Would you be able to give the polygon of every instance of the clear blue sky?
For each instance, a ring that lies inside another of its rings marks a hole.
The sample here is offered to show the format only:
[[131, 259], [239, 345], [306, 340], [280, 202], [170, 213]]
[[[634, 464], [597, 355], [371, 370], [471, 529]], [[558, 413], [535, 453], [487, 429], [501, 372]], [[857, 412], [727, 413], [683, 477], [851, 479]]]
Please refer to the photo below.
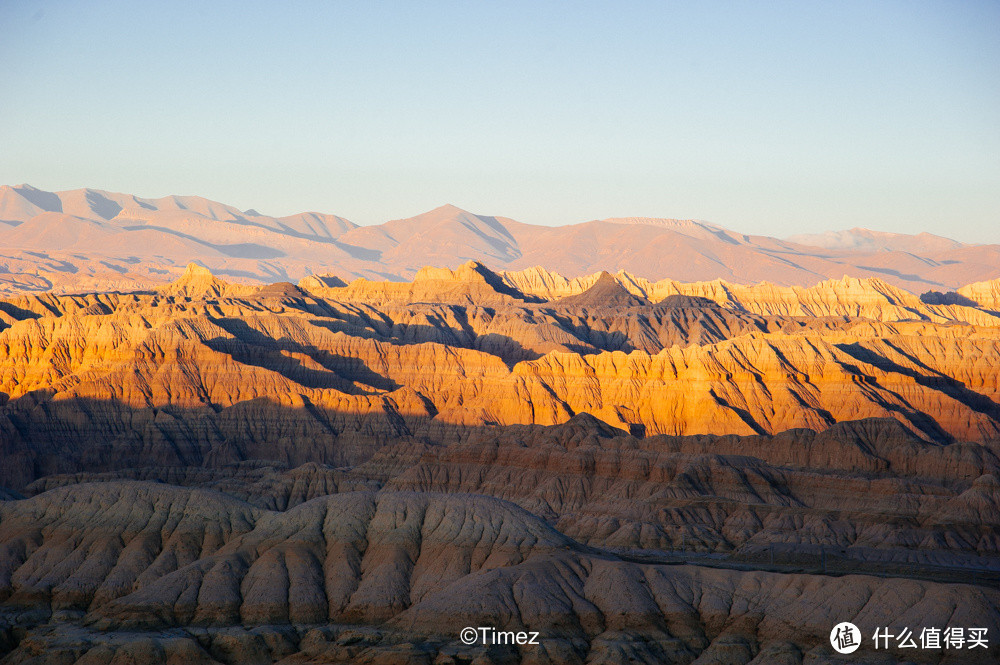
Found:
[[926, 230], [967, 240], [1000, 242], [1000, 2], [549, 2], [210, 2], [111, 2], [0, 0], [0, 184], [29, 183], [49, 191], [87, 186], [148, 196], [196, 194], [274, 215], [320, 209], [366, 224], [416, 214], [444, 203], [539, 224], [562, 224], [618, 215], [699, 218], [747, 232], [779, 235], [859, 226], [906, 232]]

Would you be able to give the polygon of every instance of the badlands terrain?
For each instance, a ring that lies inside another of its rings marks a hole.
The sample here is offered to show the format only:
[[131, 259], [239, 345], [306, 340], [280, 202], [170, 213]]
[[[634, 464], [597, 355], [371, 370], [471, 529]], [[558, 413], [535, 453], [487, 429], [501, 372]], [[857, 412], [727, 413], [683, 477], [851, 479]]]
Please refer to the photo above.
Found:
[[[515, 245], [499, 242], [517, 223], [493, 219], [491, 237], [472, 217], [475, 237], [512, 260], [503, 271], [473, 260], [453, 269], [428, 267], [368, 280], [348, 270], [257, 286], [268, 259], [216, 258], [228, 276], [253, 263], [239, 283], [192, 263], [137, 289], [145, 262], [129, 264], [118, 287], [89, 293], [22, 292], [0, 301], [0, 663], [351, 663], [412, 664], [599, 663], [768, 664], [997, 663], [1000, 597], [1000, 281], [962, 282], [970, 262], [926, 264], [918, 294], [881, 277], [793, 278], [754, 286], [646, 274], [515, 269]], [[53, 269], [10, 278], [20, 291], [53, 287], [60, 265], [99, 277], [96, 260], [82, 245], [91, 233], [111, 252], [150, 230], [122, 230], [133, 204], [101, 193], [46, 195], [34, 191], [30, 219], [19, 220], [5, 208], [19, 243], [50, 220], [60, 239], [67, 214], [81, 221], [96, 207], [104, 221], [76, 222], [82, 235], [58, 252], [22, 251]], [[388, 229], [360, 229], [335, 218], [267, 220], [238, 213], [256, 235], [362, 247], [345, 234], [400, 238], [412, 220]], [[877, 627], [920, 629], [950, 626], [988, 628], [989, 650], [875, 650], [870, 637]], [[458, 633], [467, 626], [538, 632], [538, 645], [463, 645]], [[828, 633], [841, 620], [859, 625], [866, 644], [850, 657], [833, 652]], [[196, 203], [134, 200], [144, 214], [187, 218]], [[901, 252], [963, 252], [929, 237]], [[721, 240], [735, 252], [764, 252], [761, 240]], [[625, 234], [661, 227], [645, 223], [599, 222]], [[407, 250], [384, 241], [371, 265]], [[237, 215], [198, 201], [199, 214]], [[803, 242], [865, 243], [854, 235]], [[859, 248], [830, 249], [839, 262]]]

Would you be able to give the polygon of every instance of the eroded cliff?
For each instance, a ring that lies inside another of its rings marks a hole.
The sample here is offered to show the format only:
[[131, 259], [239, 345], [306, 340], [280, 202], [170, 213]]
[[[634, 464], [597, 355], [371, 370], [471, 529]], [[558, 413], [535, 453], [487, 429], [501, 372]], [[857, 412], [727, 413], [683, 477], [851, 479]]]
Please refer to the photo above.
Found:
[[[196, 662], [545, 663], [832, 663], [827, 634], [836, 621], [853, 620], [867, 632], [886, 617], [914, 629], [957, 622], [998, 632], [1000, 536], [1000, 328], [989, 306], [933, 305], [877, 281], [841, 280], [807, 289], [706, 284], [670, 287], [605, 273], [582, 288], [539, 271], [516, 279], [471, 263], [457, 270], [424, 269], [412, 283], [312, 280], [259, 287], [234, 286], [194, 265], [173, 285], [147, 292], [28, 296], [0, 301], [0, 651], [6, 663]], [[536, 648], [469, 648], [455, 638], [464, 625], [539, 631], [544, 643]], [[866, 649], [857, 662], [895, 662], [907, 653], [878, 654]], [[989, 662], [990, 651], [979, 660], [932, 653], [926, 662]]]

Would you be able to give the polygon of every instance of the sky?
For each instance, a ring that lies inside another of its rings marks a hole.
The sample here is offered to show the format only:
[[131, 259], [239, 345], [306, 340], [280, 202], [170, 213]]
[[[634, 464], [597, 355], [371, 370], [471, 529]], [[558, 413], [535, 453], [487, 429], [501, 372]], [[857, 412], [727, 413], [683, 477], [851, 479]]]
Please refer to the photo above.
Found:
[[860, 226], [894, 232], [928, 231], [967, 241], [1000, 242], [1000, 1], [770, 2], [244, 2], [0, 0], [0, 184], [30, 184], [49, 191], [90, 187], [151, 197], [190, 193], [276, 216], [317, 209], [365, 224], [412, 216], [448, 202], [479, 214], [502, 215], [528, 223], [558, 225], [616, 216], [694, 218], [745, 232], [779, 236]]

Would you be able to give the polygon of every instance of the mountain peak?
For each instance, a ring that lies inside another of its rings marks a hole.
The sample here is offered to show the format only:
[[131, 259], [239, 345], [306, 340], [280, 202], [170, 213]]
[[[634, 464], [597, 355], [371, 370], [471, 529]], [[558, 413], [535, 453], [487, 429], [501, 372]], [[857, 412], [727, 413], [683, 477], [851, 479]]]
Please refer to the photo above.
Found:
[[631, 293], [613, 275], [606, 271], [602, 271], [597, 280], [590, 288], [578, 295], [561, 298], [556, 302], [559, 306], [596, 308], [601, 307], [635, 307], [649, 305], [649, 301]]
[[[413, 265], [453, 265], [456, 259], [466, 260], [472, 258], [503, 264], [519, 259], [522, 255], [518, 242], [504, 223], [511, 221], [468, 212], [450, 204], [445, 205], [411, 218], [390, 221], [381, 226], [382, 235], [389, 240], [381, 258], [390, 261], [405, 261]], [[349, 243], [351, 236], [344, 236]]]
[[471, 260], [454, 270], [427, 266], [420, 269], [414, 279], [414, 284], [419, 282], [438, 281], [473, 283], [482, 284], [498, 294], [520, 300], [534, 300], [517, 289], [506, 283], [502, 277], [477, 260]]
[[215, 295], [220, 295], [217, 282], [219, 282], [207, 267], [192, 262], [187, 264], [186, 268], [179, 278], [166, 287], [163, 290], [173, 295], [203, 295], [208, 292], [215, 291]]
[[401, 221], [441, 221], [454, 219], [471, 218], [478, 218], [479, 216], [466, 210], [451, 204], [445, 204], [427, 211]]
[[214, 276], [208, 268], [194, 262], [187, 263], [187, 266], [179, 281], [188, 281], [204, 279], [214, 279]]
[[186, 266], [185, 270], [179, 278], [173, 282], [157, 289], [165, 295], [195, 298], [213, 298], [251, 294], [256, 288], [231, 284], [215, 277], [209, 269], [192, 261]]

